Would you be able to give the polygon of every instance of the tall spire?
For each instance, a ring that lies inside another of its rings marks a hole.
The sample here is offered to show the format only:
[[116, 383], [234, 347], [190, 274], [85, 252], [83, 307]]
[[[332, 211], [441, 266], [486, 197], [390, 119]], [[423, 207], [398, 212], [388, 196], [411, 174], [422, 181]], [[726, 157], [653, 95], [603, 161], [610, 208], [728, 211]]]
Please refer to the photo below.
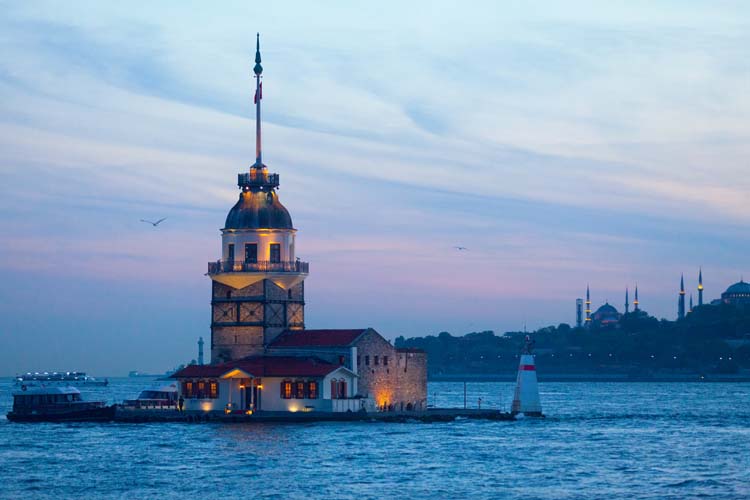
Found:
[[634, 311], [638, 311], [639, 309], [638, 287], [638, 286], [636, 283], [635, 288], [634, 301], [633, 306], [634, 304]]
[[587, 283], [586, 298], [586, 310], [585, 308], [586, 317], [585, 319], [586, 325], [589, 325], [591, 321], [591, 306], [590, 293], [589, 286]]
[[689, 298], [689, 306], [688, 313], [692, 313], [693, 311], [693, 296], [692, 291]]
[[699, 275], [698, 294], [698, 306], [702, 306], [703, 304], [703, 289], [704, 289], [702, 281], [702, 268], [699, 268]]
[[256, 107], [256, 160], [253, 167], [259, 169], [263, 167], [261, 149], [261, 111], [262, 89], [262, 83], [261, 81], [263, 69], [261, 65], [261, 58], [259, 44], [259, 33], [257, 33], [256, 46], [255, 65], [253, 69], [256, 81], [256, 91], [254, 100]]
[[685, 316], [685, 297], [684, 280], [684, 276], [681, 274], [680, 290], [679, 294], [678, 305], [678, 319], [683, 319]]
[[625, 314], [628, 314], [629, 312], [629, 292], [628, 287], [626, 287], [625, 302]]

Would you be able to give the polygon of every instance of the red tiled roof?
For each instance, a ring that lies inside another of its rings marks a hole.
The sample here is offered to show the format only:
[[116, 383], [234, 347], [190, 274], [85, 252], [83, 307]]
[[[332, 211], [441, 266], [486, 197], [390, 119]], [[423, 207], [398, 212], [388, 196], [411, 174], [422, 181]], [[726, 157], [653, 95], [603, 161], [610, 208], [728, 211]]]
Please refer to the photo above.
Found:
[[239, 369], [257, 377], [278, 377], [295, 376], [322, 377], [339, 368], [339, 366], [314, 357], [270, 356], [257, 356], [215, 365], [191, 365], [173, 374], [171, 378], [197, 378], [218, 377], [235, 369]]
[[358, 338], [367, 329], [334, 329], [312, 330], [308, 329], [306, 330], [287, 330], [277, 337], [270, 345], [270, 347], [323, 347], [348, 346]]

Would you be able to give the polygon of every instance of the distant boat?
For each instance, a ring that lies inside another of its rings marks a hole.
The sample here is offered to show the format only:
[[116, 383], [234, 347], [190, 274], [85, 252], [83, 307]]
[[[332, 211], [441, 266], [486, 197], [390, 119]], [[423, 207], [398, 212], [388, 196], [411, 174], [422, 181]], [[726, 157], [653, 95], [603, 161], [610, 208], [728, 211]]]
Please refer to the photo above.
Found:
[[125, 400], [123, 404], [127, 407], [144, 408], [176, 408], [178, 397], [177, 383], [174, 381], [163, 381], [155, 381], [151, 386], [142, 391], [136, 399], [130, 400]]
[[92, 386], [106, 386], [109, 384], [108, 379], [99, 380], [93, 377], [88, 376], [85, 372], [45, 372], [41, 373], [37, 372], [33, 373], [29, 372], [15, 377], [15, 384], [28, 386], [43, 383], [47, 384], [52, 383], [61, 383], [77, 385]]
[[163, 375], [143, 373], [135, 370], [129, 372], [128, 376], [131, 377], [135, 378], [140, 377], [148, 378], [157, 377], [163, 376]]
[[113, 419], [115, 412], [115, 405], [107, 406], [105, 401], [82, 401], [80, 391], [73, 387], [56, 385], [52, 386], [32, 386], [22, 385], [20, 390], [13, 391], [13, 409], [7, 415], [8, 420], [15, 422], [54, 422], [77, 421], [107, 421]]

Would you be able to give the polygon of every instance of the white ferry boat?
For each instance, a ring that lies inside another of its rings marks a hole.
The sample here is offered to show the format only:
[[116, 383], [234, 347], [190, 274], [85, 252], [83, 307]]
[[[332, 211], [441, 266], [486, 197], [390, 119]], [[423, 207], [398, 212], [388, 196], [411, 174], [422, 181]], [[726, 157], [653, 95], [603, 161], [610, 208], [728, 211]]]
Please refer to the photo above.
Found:
[[54, 383], [59, 383], [89, 386], [107, 386], [109, 383], [108, 379], [99, 380], [89, 376], [84, 372], [28, 372], [25, 374], [15, 376], [15, 384], [20, 386], [24, 385], [29, 386], [41, 383], [47, 384]]
[[73, 387], [56, 385], [50, 386], [41, 385], [37, 386], [30, 386], [22, 385], [20, 390], [13, 391], [13, 409], [7, 415], [8, 420], [15, 422], [53, 422], [76, 421], [105, 421], [113, 419], [115, 412], [115, 406], [107, 406], [105, 401], [86, 401], [82, 400], [80, 391]]

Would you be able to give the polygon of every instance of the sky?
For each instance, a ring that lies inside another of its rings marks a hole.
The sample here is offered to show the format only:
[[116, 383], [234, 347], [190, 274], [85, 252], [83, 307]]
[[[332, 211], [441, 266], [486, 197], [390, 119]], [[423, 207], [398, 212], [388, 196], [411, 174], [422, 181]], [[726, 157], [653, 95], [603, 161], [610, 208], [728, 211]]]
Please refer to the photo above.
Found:
[[[607, 301], [622, 310], [625, 288], [638, 285], [642, 308], [655, 316], [675, 319], [680, 273], [691, 293], [702, 265], [707, 299], [717, 298], [728, 285], [750, 275], [750, 178], [747, 174], [750, 155], [750, 5], [747, 1], [573, 1], [559, 2], [232, 2], [0, 2], [0, 370], [0, 374], [49, 370], [86, 370], [95, 375], [118, 375], [133, 370], [161, 372], [197, 356], [197, 337], [210, 338], [210, 283], [205, 264], [220, 257], [220, 227], [238, 195], [236, 176], [254, 162], [253, 61], [256, 32], [260, 32], [264, 71], [263, 162], [281, 176], [280, 196], [298, 230], [296, 252], [311, 265], [305, 288], [307, 328], [373, 327], [388, 338], [489, 330], [501, 332], [575, 322], [575, 303], [589, 283], [595, 308]], [[168, 217], [157, 229], [138, 221]]]

